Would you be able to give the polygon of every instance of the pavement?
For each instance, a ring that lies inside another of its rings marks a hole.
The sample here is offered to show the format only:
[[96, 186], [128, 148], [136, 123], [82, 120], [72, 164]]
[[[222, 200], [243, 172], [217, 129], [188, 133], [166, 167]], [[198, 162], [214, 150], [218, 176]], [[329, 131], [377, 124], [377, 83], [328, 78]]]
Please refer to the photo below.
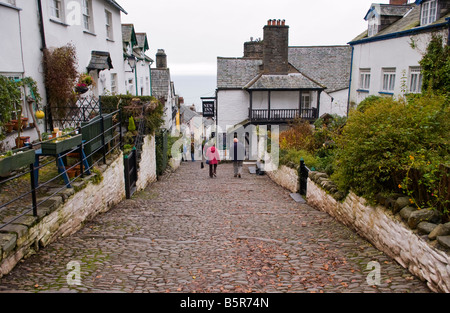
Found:
[[64, 292], [191, 293], [195, 292], [236, 293], [246, 292], [303, 293], [426, 293], [430, 292], [426, 285], [354, 232], [325, 213], [293, 200], [289, 191], [273, 183], [269, 177], [249, 173], [248, 165], [244, 165], [243, 178], [233, 178], [233, 164], [219, 164], [216, 178], [209, 178], [207, 168], [201, 169], [199, 162], [183, 162], [176, 172], [167, 174], [131, 199], [123, 201], [106, 213], [97, 216], [74, 235], [60, 239], [20, 262], [12, 272], [0, 279], [0, 292]]

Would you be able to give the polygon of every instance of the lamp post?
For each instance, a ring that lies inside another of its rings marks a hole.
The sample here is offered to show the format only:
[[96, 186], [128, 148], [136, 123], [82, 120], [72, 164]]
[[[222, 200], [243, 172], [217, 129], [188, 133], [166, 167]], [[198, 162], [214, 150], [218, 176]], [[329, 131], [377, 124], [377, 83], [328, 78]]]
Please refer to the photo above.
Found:
[[133, 55], [129, 56], [128, 57], [128, 63], [133, 72], [134, 72], [135, 76], [135, 81], [136, 97], [138, 94], [137, 77], [137, 60], [135, 56]]

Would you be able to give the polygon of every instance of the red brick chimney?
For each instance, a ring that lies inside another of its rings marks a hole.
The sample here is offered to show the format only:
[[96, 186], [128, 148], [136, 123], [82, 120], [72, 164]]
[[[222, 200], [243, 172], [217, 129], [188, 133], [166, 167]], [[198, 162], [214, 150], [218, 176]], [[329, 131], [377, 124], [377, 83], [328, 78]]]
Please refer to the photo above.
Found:
[[392, 5], [404, 5], [408, 3], [408, 0], [390, 0], [389, 4]]

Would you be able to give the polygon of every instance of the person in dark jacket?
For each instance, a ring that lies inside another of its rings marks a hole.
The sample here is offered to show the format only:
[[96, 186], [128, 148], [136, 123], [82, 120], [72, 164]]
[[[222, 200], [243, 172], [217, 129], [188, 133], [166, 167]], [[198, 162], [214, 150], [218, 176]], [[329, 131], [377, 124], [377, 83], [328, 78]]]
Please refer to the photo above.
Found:
[[239, 142], [237, 138], [234, 138], [234, 142], [231, 151], [232, 149], [231, 154], [233, 157], [233, 159], [234, 177], [238, 177], [241, 178], [242, 176], [242, 172], [243, 162], [245, 159], [245, 148], [243, 144]]

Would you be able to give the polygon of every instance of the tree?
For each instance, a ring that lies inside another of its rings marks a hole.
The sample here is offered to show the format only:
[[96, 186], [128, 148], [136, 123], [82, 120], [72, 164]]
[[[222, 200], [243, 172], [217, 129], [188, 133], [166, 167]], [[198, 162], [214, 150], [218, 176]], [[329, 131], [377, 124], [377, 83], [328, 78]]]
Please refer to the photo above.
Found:
[[426, 53], [419, 63], [422, 68], [423, 82], [422, 89], [425, 93], [429, 91], [446, 94], [448, 98], [450, 94], [450, 48], [448, 45], [444, 45], [442, 37], [433, 34], [430, 42], [427, 47]]

